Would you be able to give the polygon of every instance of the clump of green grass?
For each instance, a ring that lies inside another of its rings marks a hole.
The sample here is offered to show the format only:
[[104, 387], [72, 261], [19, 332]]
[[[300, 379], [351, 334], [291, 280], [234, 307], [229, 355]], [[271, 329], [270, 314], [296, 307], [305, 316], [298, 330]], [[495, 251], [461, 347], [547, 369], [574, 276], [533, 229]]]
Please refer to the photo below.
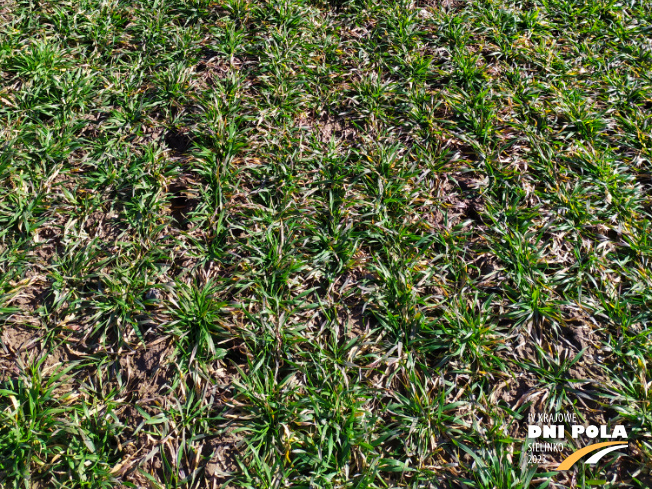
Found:
[[45, 356], [21, 368], [19, 376], [5, 381], [0, 392], [2, 396], [0, 426], [0, 451], [2, 455], [0, 471], [4, 487], [38, 487], [42, 484], [64, 487], [113, 487], [116, 480], [112, 475], [112, 468], [120, 459], [119, 437], [124, 427], [116, 415], [117, 402], [114, 396], [98, 397], [96, 392], [76, 387], [76, 382], [69, 374], [78, 365], [59, 366], [44, 370]]

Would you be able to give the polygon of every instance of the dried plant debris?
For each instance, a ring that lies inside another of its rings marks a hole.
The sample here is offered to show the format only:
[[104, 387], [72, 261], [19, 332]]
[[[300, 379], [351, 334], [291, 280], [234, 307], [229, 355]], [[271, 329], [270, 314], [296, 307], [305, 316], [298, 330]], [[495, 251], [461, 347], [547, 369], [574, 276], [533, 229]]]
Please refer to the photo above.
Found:
[[[8, 1], [0, 7], [0, 484], [4, 488], [283, 488], [405, 488], [650, 487], [652, 408], [649, 390], [652, 312], [652, 44], [652, 12], [649, 2], [562, 1], [176, 0]], [[628, 453], [553, 474], [560, 453], [539, 464], [528, 463], [524, 430], [529, 417], [552, 412], [574, 413], [585, 423], [627, 426]]]

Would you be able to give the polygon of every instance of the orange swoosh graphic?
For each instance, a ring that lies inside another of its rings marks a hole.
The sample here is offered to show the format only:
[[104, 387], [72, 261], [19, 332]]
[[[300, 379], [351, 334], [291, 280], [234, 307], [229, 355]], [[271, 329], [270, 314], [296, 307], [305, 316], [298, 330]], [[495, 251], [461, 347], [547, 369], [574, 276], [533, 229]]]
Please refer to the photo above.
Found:
[[565, 459], [555, 470], [558, 471], [562, 471], [570, 469], [579, 459], [585, 455], [601, 448], [609, 446], [623, 444], [627, 441], [616, 441], [614, 442], [604, 442], [590, 445], [583, 448], [575, 452]]

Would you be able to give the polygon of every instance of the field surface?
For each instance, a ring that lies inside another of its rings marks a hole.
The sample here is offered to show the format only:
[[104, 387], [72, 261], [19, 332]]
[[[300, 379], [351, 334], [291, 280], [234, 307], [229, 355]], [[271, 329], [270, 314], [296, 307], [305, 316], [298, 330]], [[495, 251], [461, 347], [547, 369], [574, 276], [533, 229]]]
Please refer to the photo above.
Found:
[[[6, 0], [0, 3], [0, 488], [402, 488], [651, 487], [652, 402], [652, 2], [631, 0], [437, 1], [349, 0]], [[564, 454], [547, 454], [533, 464], [524, 445], [528, 415], [574, 413], [582, 424], [626, 426], [629, 448], [592, 465], [578, 463], [568, 472], [553, 472], [562, 458], [591, 440], [565, 440]]]

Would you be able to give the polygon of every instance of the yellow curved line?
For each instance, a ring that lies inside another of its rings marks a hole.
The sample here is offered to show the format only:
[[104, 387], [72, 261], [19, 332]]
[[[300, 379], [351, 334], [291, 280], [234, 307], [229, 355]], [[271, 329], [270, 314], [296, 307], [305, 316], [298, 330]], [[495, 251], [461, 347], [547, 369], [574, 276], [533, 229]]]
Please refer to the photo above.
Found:
[[587, 454], [604, 447], [616, 445], [626, 443], [623, 441], [617, 441], [613, 442], [604, 442], [590, 445], [583, 448], [575, 452], [565, 459], [555, 470], [558, 471], [562, 471], [570, 469], [580, 458]]

